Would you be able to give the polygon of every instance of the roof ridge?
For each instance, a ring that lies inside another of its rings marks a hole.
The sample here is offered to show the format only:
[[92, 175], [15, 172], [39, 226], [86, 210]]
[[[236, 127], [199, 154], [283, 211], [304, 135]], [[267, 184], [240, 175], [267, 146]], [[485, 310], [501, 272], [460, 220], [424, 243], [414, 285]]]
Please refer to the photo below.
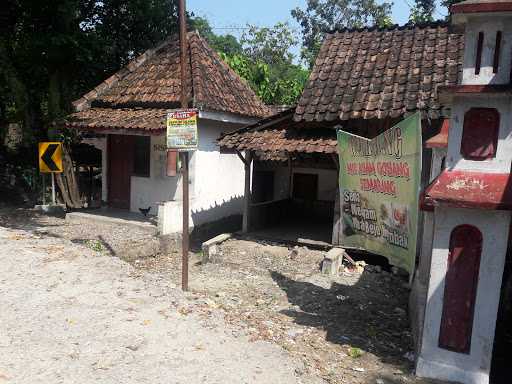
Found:
[[91, 102], [107, 90], [109, 89], [130, 73], [134, 72], [139, 67], [149, 59], [154, 56], [156, 52], [172, 42], [175, 38], [175, 34], [169, 36], [154, 47], [148, 49], [143, 53], [135, 58], [97, 86], [80, 98], [71, 103], [77, 113], [84, 110], [90, 108]]
[[[156, 46], [147, 50], [89, 92], [73, 103], [74, 110], [78, 112], [89, 109], [94, 105], [116, 108], [133, 104], [165, 104], [170, 108], [179, 101], [179, 89], [182, 85], [179, 74], [179, 41], [177, 34], [173, 34]], [[188, 56], [186, 85], [189, 100], [195, 107], [224, 112], [228, 112], [248, 116], [260, 117], [270, 115], [271, 111], [251, 88], [248, 82], [240, 77], [219, 55], [197, 31], [187, 31], [188, 41], [187, 48]], [[155, 78], [155, 71], [159, 73]]]
[[[225, 71], [230, 75], [234, 76], [235, 80], [245, 87], [247, 92], [249, 92], [253, 98], [259, 102], [263, 108], [267, 109], [267, 114], [271, 113], [271, 109], [265, 104], [252, 88], [247, 80], [243, 78], [221, 58], [217, 51], [211, 47], [209, 43], [201, 36], [200, 32], [196, 30], [192, 32], [190, 32], [196, 35], [203, 49], [209, 53], [211, 60], [217, 64]], [[192, 81], [194, 87], [195, 69], [196, 69], [193, 63], [191, 44], [188, 45], [191, 51], [190, 58]], [[195, 101], [195, 93], [194, 96], [194, 103]]]
[[348, 27], [331, 29], [324, 31], [328, 34], [341, 33], [349, 32], [347, 33], [358, 32], [364, 32], [366, 31], [371, 32], [375, 31], [379, 32], [409, 29], [419, 28], [421, 29], [431, 27], [449, 26], [451, 22], [444, 20], [436, 20], [427, 22], [415, 23], [409, 22], [403, 25], [395, 24], [387, 26], [380, 26], [376, 25], [359, 27]]
[[459, 31], [451, 29], [445, 20], [431, 23], [413, 24], [383, 28], [374, 27], [368, 28], [348, 29], [325, 35], [309, 79], [299, 100], [294, 118], [295, 121], [313, 121], [322, 122], [355, 119], [372, 119], [397, 118], [411, 111], [421, 111], [425, 118], [435, 119], [446, 115], [449, 106], [438, 99], [437, 86], [457, 83], [461, 61], [460, 57], [464, 44], [464, 35]]

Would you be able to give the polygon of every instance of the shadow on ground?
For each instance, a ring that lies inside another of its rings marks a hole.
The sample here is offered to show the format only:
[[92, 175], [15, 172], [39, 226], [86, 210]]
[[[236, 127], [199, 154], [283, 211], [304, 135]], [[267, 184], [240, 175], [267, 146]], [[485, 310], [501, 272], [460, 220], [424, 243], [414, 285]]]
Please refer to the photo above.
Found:
[[326, 332], [326, 340], [332, 343], [351, 346], [374, 354], [386, 363], [404, 363], [404, 354], [412, 349], [412, 340], [407, 317], [405, 309], [407, 305], [407, 293], [405, 287], [397, 287], [397, 283], [390, 280], [398, 277], [364, 271], [355, 285], [345, 285], [333, 282], [331, 287], [327, 289], [312, 283], [293, 280], [278, 272], [270, 271], [272, 278], [286, 294], [289, 302], [299, 308], [295, 310], [285, 310], [281, 312], [291, 318], [298, 325], [320, 328]]

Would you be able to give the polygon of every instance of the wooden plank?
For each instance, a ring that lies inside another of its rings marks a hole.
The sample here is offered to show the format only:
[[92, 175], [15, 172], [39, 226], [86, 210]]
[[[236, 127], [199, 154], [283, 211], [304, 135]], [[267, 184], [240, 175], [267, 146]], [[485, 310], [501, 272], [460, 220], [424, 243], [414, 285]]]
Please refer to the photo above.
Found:
[[332, 244], [335, 245], [340, 245], [342, 237], [341, 236], [341, 232], [342, 228], [341, 221], [340, 198], [340, 192], [339, 187], [337, 187], [334, 210], [333, 228], [332, 239]]

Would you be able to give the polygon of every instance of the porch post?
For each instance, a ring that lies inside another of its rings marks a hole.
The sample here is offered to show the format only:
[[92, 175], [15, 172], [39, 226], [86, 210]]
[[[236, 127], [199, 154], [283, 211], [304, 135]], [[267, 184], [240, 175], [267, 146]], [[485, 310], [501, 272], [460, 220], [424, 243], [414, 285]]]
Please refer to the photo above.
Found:
[[252, 160], [253, 156], [251, 151], [247, 150], [245, 154], [245, 160], [244, 164], [245, 174], [244, 202], [243, 223], [243, 227], [242, 229], [243, 233], [247, 233], [249, 231], [250, 221], [250, 207], [252, 199], [251, 196], [251, 168]]

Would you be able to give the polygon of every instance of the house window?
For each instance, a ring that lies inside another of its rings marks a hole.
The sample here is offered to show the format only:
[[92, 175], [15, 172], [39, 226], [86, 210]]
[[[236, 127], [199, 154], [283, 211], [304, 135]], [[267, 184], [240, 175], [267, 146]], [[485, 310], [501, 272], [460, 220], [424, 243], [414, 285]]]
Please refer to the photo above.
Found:
[[465, 114], [461, 146], [461, 153], [465, 159], [479, 161], [494, 158], [496, 154], [498, 140], [500, 117], [499, 112], [493, 108], [472, 108]]
[[150, 136], [134, 136], [134, 154], [133, 171], [133, 175], [141, 177], [150, 177]]
[[469, 225], [460, 225], [453, 229], [450, 239], [448, 261], [445, 283], [443, 306], [439, 339], [439, 347], [456, 352], [469, 354], [470, 352], [475, 302], [476, 298], [483, 239], [482, 234], [476, 227]]
[[318, 190], [318, 174], [311, 174], [295, 173], [293, 176], [293, 198], [311, 201], [317, 200]]
[[502, 32], [501, 31], [497, 31], [496, 36], [495, 46], [493, 62], [493, 73], [497, 73], [499, 68], [501, 45], [502, 36]]
[[482, 60], [482, 56], [484, 37], [484, 33], [479, 31], [478, 38], [476, 51], [475, 66], [475, 74], [478, 75], [480, 74], [481, 64]]

